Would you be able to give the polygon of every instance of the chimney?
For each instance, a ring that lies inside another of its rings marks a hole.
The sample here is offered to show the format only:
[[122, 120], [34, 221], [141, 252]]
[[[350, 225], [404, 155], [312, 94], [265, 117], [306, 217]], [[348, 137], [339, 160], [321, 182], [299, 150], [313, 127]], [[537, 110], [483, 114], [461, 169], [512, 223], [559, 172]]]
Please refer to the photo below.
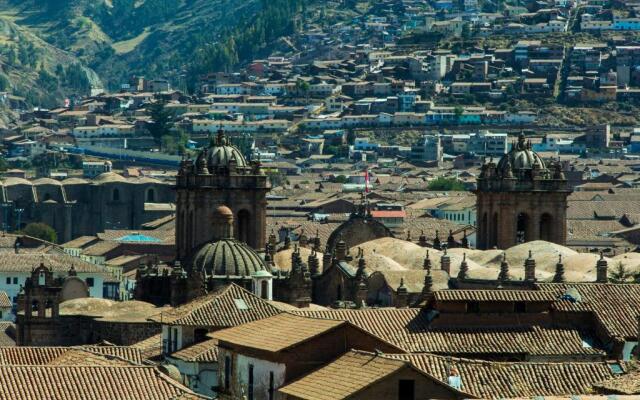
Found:
[[498, 281], [502, 282], [510, 280], [509, 271], [509, 265], [506, 259], [506, 253], [507, 252], [503, 253], [503, 258], [500, 266], [500, 270], [498, 278]]
[[601, 251], [600, 255], [600, 259], [597, 262], [596, 267], [597, 277], [596, 282], [601, 283], [607, 283], [608, 281], [608, 264], [604, 257], [603, 253]]
[[323, 253], [323, 271], [324, 271], [328, 270], [331, 266], [332, 265], [333, 257], [328, 248], [325, 251], [324, 255]]
[[554, 283], [563, 283], [565, 282], [565, 278], [564, 273], [565, 272], [563, 263], [562, 262], [562, 256], [560, 253], [559, 256], [558, 262], [556, 265], [555, 274], [553, 280]]
[[463, 248], [469, 248], [469, 242], [466, 234], [466, 230], [464, 230], [463, 233], [463, 237], [461, 243]]
[[440, 261], [441, 263], [441, 270], [445, 271], [448, 275], [450, 275], [450, 271], [451, 261], [449, 256], [447, 253], [447, 249], [445, 248], [442, 256]]
[[532, 252], [533, 251], [529, 250], [529, 255], [524, 264], [525, 274], [525, 281], [530, 282], [535, 282], [536, 280], [535, 273], [536, 267], [536, 263], [532, 256]]
[[404, 277], [401, 278], [400, 286], [397, 288], [396, 293], [396, 307], [398, 308], [402, 308], [407, 307], [408, 301], [408, 289], [405, 287], [404, 282]]
[[464, 280], [468, 278], [468, 269], [469, 271], [468, 265], [466, 261], [466, 253], [463, 253], [463, 259], [460, 266], [459, 271], [457, 278], [460, 280]]

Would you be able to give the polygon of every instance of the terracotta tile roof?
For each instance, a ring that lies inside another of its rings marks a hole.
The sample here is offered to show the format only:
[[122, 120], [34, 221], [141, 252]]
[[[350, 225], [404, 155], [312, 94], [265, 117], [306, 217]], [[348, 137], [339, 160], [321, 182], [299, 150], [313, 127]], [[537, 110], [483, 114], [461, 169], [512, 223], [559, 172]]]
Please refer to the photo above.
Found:
[[480, 398], [509, 398], [520, 397], [531, 398], [539, 396], [545, 396], [583, 394], [591, 393], [591, 389], [594, 384], [612, 377], [613, 373], [605, 362], [577, 362], [555, 363], [519, 362], [514, 363], [494, 362], [445, 357], [429, 354], [412, 354], [408, 355], [388, 355], [393, 358], [411, 362], [414, 366], [446, 383], [451, 368], [456, 367], [462, 379], [462, 390]]
[[541, 283], [536, 285], [543, 290], [554, 291], [560, 296], [564, 294], [571, 288], [576, 290], [581, 297], [580, 301], [562, 300], [557, 300], [553, 306], [557, 311], [572, 312], [592, 312], [597, 321], [609, 336], [620, 340], [637, 338], [638, 332], [638, 317], [640, 313], [640, 285], [634, 284], [617, 284], [587, 283], [565, 284]]
[[163, 350], [162, 345], [162, 334], [160, 333], [155, 335], [134, 344], [129, 347], [139, 350], [141, 353], [141, 357], [145, 360], [149, 360], [154, 361], [160, 359], [162, 355]]
[[616, 376], [594, 385], [597, 390], [607, 393], [613, 393], [625, 395], [640, 395], [640, 368], [636, 365], [633, 370], [628, 371], [626, 374]]
[[171, 354], [170, 357], [189, 362], [199, 362], [214, 363], [218, 361], [218, 340], [213, 338], [184, 348]]
[[51, 361], [47, 363], [47, 365], [54, 366], [82, 366], [118, 366], [116, 365], [125, 366], [135, 365], [137, 364], [119, 357], [101, 354], [98, 353], [77, 348], [73, 349], [70, 349]]
[[552, 302], [559, 297], [555, 292], [550, 292], [539, 290], [438, 290], [432, 294], [436, 301], [467, 301], [490, 302], [513, 302], [517, 301], [532, 302]]
[[11, 322], [7, 321], [0, 321], [0, 347], [11, 347], [16, 346], [16, 329], [15, 325]]
[[94, 236], [82, 236], [65, 243], [61, 245], [61, 247], [66, 248], [82, 248], [93, 242], [98, 240], [98, 238]]
[[54, 253], [25, 253], [21, 252], [17, 254], [13, 252], [0, 252], [0, 271], [5, 272], [24, 272], [29, 273], [36, 268], [42, 263], [49, 268], [52, 268], [55, 273], [60, 273], [67, 274], [72, 264], [78, 273], [99, 273], [108, 274], [106, 269], [63, 253], [56, 252]]
[[[352, 350], [329, 364], [279, 389], [279, 392], [305, 400], [334, 400], [350, 398], [370, 386], [397, 372], [406, 369], [411, 369], [422, 372], [407, 361], [391, 358], [386, 356]], [[452, 392], [451, 398], [466, 397], [465, 394], [446, 385], [441, 384]], [[425, 378], [438, 382], [435, 378], [423, 372]]]
[[272, 352], [279, 352], [311, 339], [345, 324], [345, 321], [309, 318], [287, 313], [283, 313], [278, 315], [212, 333], [213, 337], [219, 341], [245, 347], [254, 348]]
[[8, 294], [4, 291], [0, 291], [0, 308], [11, 308], [13, 304], [12, 303], [8, 296]]
[[282, 311], [237, 285], [231, 284], [213, 293], [200, 297], [186, 304], [149, 318], [152, 321], [168, 325], [176, 325], [201, 326], [221, 328], [232, 327], [279, 314]]
[[108, 356], [112, 358], [114, 357], [137, 364], [142, 362], [141, 352], [137, 349], [127, 346], [79, 346], [77, 347], [0, 347], [0, 365], [48, 365], [66, 353], [73, 350], [79, 350], [89, 352], [93, 354]]
[[147, 400], [200, 399], [205, 398], [195, 394], [187, 388], [165, 376], [154, 367], [140, 366], [123, 367], [119, 366], [0, 366], [0, 398], [16, 400], [48, 399], [65, 400], [83, 400], [87, 399], [98, 400], [126, 399]]
[[584, 347], [582, 339], [576, 330], [552, 329], [537, 326], [488, 328], [432, 328], [427, 313], [415, 308], [396, 309], [390, 308], [357, 310], [351, 309], [316, 311], [292, 311], [296, 314], [309, 317], [345, 320], [409, 352], [427, 352], [443, 354], [477, 354], [498, 353], [544, 355], [579, 355], [600, 357], [603, 353], [592, 348]]

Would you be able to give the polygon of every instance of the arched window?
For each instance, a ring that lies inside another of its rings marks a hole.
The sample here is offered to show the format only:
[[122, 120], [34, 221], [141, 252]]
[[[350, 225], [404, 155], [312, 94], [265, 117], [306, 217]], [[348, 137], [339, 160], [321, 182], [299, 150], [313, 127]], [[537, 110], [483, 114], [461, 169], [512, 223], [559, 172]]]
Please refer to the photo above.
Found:
[[264, 279], [261, 283], [261, 298], [269, 300], [268, 299], [268, 282], [265, 280]]
[[540, 239], [546, 241], [553, 241], [553, 218], [549, 213], [544, 213], [540, 218], [539, 225]]
[[120, 201], [120, 192], [118, 188], [114, 188], [112, 194], [112, 201], [114, 201], [115, 202]]
[[45, 273], [41, 271], [38, 276], [38, 285], [40, 286], [44, 286], [46, 283], [46, 278]]
[[492, 222], [491, 231], [490, 246], [488, 247], [492, 248], [498, 245], [498, 225], [499, 219], [498, 214], [496, 211], [493, 215]]
[[519, 213], [517, 217], [516, 236], [516, 244], [525, 243], [529, 238], [529, 232], [527, 231], [529, 222], [529, 216], [525, 213]]
[[253, 245], [253, 243], [250, 243], [250, 215], [249, 211], [245, 210], [241, 210], [238, 214], [237, 218], [238, 222], [237, 221], [238, 226], [237, 233], [237, 239], [250, 245]]
[[44, 195], [44, 199], [42, 200], [46, 201], [51, 200], [51, 195], [48, 193], [47, 193]]
[[488, 218], [486, 211], [482, 216], [481, 234], [482, 236], [481, 240], [481, 244], [486, 248], [490, 247], [489, 239]]
[[146, 197], [146, 202], [150, 203], [154, 203], [155, 201], [155, 190], [154, 188], [150, 188], [147, 190]]
[[31, 310], [37, 312], [39, 308], [39, 301], [37, 300], [33, 300], [31, 306]]

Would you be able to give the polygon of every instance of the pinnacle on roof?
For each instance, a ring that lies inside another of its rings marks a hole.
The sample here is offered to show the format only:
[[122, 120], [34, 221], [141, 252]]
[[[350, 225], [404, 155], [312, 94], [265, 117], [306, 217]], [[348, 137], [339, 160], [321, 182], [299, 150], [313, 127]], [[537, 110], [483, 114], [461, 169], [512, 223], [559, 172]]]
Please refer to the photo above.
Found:
[[562, 254], [559, 254], [559, 257], [558, 262], [556, 265], [555, 274], [553, 280], [554, 283], [561, 283], [565, 282], [564, 270], [564, 266], [562, 262]]

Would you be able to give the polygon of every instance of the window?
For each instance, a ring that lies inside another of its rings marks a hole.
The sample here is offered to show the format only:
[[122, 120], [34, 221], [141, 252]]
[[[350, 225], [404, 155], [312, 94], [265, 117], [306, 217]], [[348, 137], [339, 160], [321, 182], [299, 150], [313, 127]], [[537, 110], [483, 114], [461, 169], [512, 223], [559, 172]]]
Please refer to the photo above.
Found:
[[120, 200], [120, 193], [118, 188], [114, 188], [112, 194], [112, 201], [114, 201], [115, 202]]
[[224, 385], [225, 389], [229, 389], [230, 384], [231, 368], [232, 368], [231, 361], [232, 363], [231, 358], [230, 356], [226, 356], [225, 358], [225, 362], [224, 369], [225, 367], [224, 381]]
[[173, 332], [171, 345], [172, 351], [173, 352], [177, 351], [178, 349], [178, 329], [176, 328], [172, 328]]
[[398, 395], [398, 400], [415, 400], [415, 380], [407, 380], [401, 379], [399, 380]]
[[6, 278], [6, 283], [7, 285], [11, 284], [11, 278], [9, 277]]
[[248, 369], [248, 400], [254, 400], [254, 366], [251, 364], [249, 364]]
[[88, 278], [86, 278], [86, 283], [88, 287], [93, 287], [94, 285], [94, 278], [90, 277]]
[[269, 374], [269, 380], [268, 399], [270, 400], [274, 400], [275, 387], [274, 374], [272, 370]]
[[475, 301], [471, 301], [467, 303], [467, 313], [479, 313], [480, 310], [480, 306], [479, 302]]
[[13, 282], [14, 286], [16, 284], [18, 284], [18, 278], [16, 277], [13, 278]]

